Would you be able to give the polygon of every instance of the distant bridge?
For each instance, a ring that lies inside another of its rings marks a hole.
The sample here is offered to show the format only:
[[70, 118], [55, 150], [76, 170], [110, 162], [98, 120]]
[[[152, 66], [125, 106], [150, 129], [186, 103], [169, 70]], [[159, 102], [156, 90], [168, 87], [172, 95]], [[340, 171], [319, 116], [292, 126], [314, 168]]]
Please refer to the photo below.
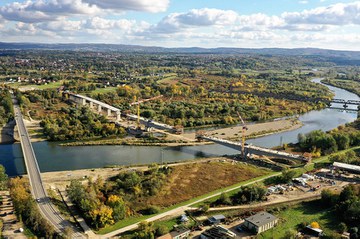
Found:
[[333, 99], [328, 103], [337, 103], [347, 105], [356, 105], [360, 106], [360, 101], [358, 100], [351, 100], [337, 99]]
[[[105, 113], [108, 117], [113, 118], [114, 118], [115, 123], [120, 124], [119, 121], [121, 121], [121, 110], [117, 108], [103, 102], [93, 99], [89, 97], [69, 92], [65, 93], [68, 94], [69, 99], [77, 104], [77, 105], [86, 106], [90, 107], [91, 109], [95, 110], [100, 114]], [[176, 129], [175, 127], [165, 124], [153, 121], [151, 119], [147, 119], [143, 117], [139, 118], [141, 124], [145, 125], [147, 129], [153, 128], [161, 130], [167, 130], [171, 132], [172, 133], [179, 133], [179, 129]], [[133, 114], [125, 114], [125, 116], [133, 120], [137, 120], [138, 116]]]
[[[298, 155], [279, 151], [261, 147], [250, 145], [245, 145], [245, 149], [246, 153], [252, 154], [259, 155], [274, 157], [293, 160], [300, 160], [306, 162], [310, 161], [309, 160], [308, 158], [301, 155]], [[233, 149], [241, 151], [242, 147], [241, 143], [222, 139], [210, 136], [202, 135], [197, 135], [197, 138], [213, 142]]]

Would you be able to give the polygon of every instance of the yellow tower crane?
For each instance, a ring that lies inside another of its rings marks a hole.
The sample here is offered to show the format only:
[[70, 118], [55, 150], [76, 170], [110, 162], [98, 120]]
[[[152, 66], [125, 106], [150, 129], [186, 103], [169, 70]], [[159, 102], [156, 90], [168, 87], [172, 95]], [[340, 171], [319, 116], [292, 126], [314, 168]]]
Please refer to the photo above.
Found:
[[137, 101], [137, 97], [135, 94], [134, 98], [134, 102], [129, 104], [131, 105], [130, 106], [136, 105], [137, 109], [136, 108], [137, 112], [136, 127], [139, 131], [141, 129], [140, 122], [140, 105], [141, 103], [157, 99], [163, 97], [163, 95], [156, 96], [148, 99], [145, 99]]
[[239, 112], [237, 112], [237, 114], [242, 123], [242, 135], [241, 144], [242, 158], [245, 159], [245, 138], [246, 130], [248, 130], [248, 129], [246, 125]]

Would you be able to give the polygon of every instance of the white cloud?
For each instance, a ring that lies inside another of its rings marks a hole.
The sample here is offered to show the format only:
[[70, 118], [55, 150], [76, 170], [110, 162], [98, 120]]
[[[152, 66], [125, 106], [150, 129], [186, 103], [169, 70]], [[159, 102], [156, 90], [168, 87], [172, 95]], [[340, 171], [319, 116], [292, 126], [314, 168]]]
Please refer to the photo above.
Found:
[[13, 21], [26, 22], [32, 23], [36, 22], [40, 22], [51, 21], [59, 19], [60, 17], [74, 15], [91, 15], [99, 13], [99, 9], [95, 6], [90, 6], [89, 4], [81, 2], [81, 0], [51, 0], [47, 1], [43, 0], [35, 1], [30, 0], [20, 3], [16, 2], [0, 7], [0, 13], [5, 19]]
[[182, 13], [172, 13], [163, 18], [159, 23], [151, 27], [150, 32], [159, 33], [172, 33], [180, 31], [186, 29], [199, 27], [220, 26], [229, 26], [235, 24], [237, 21], [239, 16], [236, 12], [229, 10], [212, 9], [206, 8], [201, 9], [193, 9], [188, 12]]
[[128, 10], [139, 11], [152, 12], [154, 13], [159, 12], [163, 12], [167, 10], [169, 4], [169, 0], [82, 0], [85, 2], [96, 5], [97, 7], [105, 9], [120, 10]]
[[329, 7], [321, 7], [313, 9], [300, 12], [287, 12], [281, 15], [287, 23], [292, 24], [316, 24], [337, 25], [360, 24], [360, 1], [350, 3], [340, 3], [328, 6]]
[[308, 1], [306, 0], [302, 0], [298, 2], [301, 4], [308, 4]]

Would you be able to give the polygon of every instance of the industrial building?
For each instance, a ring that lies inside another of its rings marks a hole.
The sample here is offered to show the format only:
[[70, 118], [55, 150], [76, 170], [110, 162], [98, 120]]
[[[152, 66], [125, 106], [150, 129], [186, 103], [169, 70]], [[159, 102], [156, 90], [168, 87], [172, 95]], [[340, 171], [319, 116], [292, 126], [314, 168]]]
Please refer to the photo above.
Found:
[[279, 218], [277, 218], [271, 214], [264, 211], [263, 211], [256, 214], [245, 219], [244, 226], [249, 230], [258, 234], [272, 228], [277, 225], [278, 219]]

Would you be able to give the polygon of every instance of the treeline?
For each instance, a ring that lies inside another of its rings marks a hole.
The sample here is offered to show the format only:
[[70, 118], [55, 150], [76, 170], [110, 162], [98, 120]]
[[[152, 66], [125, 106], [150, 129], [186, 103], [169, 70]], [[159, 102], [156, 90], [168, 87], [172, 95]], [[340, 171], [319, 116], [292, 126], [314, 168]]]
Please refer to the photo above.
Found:
[[151, 205], [145, 205], [139, 202], [150, 196], [156, 195], [165, 181], [167, 175], [171, 170], [167, 167], [160, 168], [154, 164], [147, 171], [141, 172], [123, 172], [106, 182], [99, 177], [94, 181], [90, 179], [85, 183], [76, 180], [71, 182], [67, 190], [69, 197], [72, 201], [80, 210], [83, 216], [88, 223], [96, 229], [113, 224], [125, 218], [138, 213], [145, 214], [151, 214], [159, 212], [159, 208]]
[[125, 135], [125, 129], [118, 127], [112, 123], [108, 123], [105, 117], [101, 115], [94, 114], [90, 109], [86, 107], [78, 108], [66, 108], [62, 107], [59, 114], [56, 118], [47, 116], [47, 117], [41, 121], [40, 125], [43, 127], [43, 131], [49, 140], [78, 140], [86, 138], [90, 138], [98, 136], [104, 137], [113, 136], [121, 136]]
[[221, 194], [218, 200], [216, 200], [213, 204], [213, 206], [220, 205], [238, 205], [250, 203], [264, 200], [264, 196], [265, 196], [267, 191], [266, 188], [259, 186], [256, 185], [252, 186], [242, 186], [237, 193], [231, 196], [231, 197], [224, 193]]
[[6, 90], [4, 90], [0, 89], [0, 126], [6, 124], [8, 121], [12, 119], [14, 114], [13, 110], [13, 106], [11, 97], [10, 93]]
[[338, 130], [344, 128], [341, 126], [336, 129], [326, 133], [321, 130], [316, 130], [304, 135], [305, 134], [298, 134], [299, 147], [304, 151], [308, 152], [312, 152], [314, 156], [327, 155], [336, 152], [339, 150], [349, 149], [347, 148], [360, 145], [360, 132], [356, 130], [349, 130], [355, 125], [359, 124], [359, 120], [358, 120], [352, 124], [350, 124], [348, 129], [344, 130]]
[[12, 198], [16, 214], [19, 219], [24, 222], [27, 227], [30, 228], [33, 233], [40, 237], [49, 238], [59, 238], [54, 229], [42, 216], [37, 205], [35, 201], [32, 197], [29, 186], [29, 182], [24, 178], [11, 178], [9, 184], [11, 198]]
[[333, 162], [340, 162], [349, 164], [360, 165], [360, 160], [358, 156], [354, 150], [351, 150], [344, 153], [339, 153], [334, 155], [330, 155], [329, 158], [330, 161]]
[[360, 212], [360, 185], [350, 184], [343, 189], [340, 195], [335, 193], [330, 190], [323, 190], [321, 195], [321, 199], [324, 206], [333, 208], [334, 212], [339, 219], [343, 222], [339, 224], [339, 229], [340, 233], [346, 231], [350, 232], [350, 238], [355, 239], [360, 238]]

